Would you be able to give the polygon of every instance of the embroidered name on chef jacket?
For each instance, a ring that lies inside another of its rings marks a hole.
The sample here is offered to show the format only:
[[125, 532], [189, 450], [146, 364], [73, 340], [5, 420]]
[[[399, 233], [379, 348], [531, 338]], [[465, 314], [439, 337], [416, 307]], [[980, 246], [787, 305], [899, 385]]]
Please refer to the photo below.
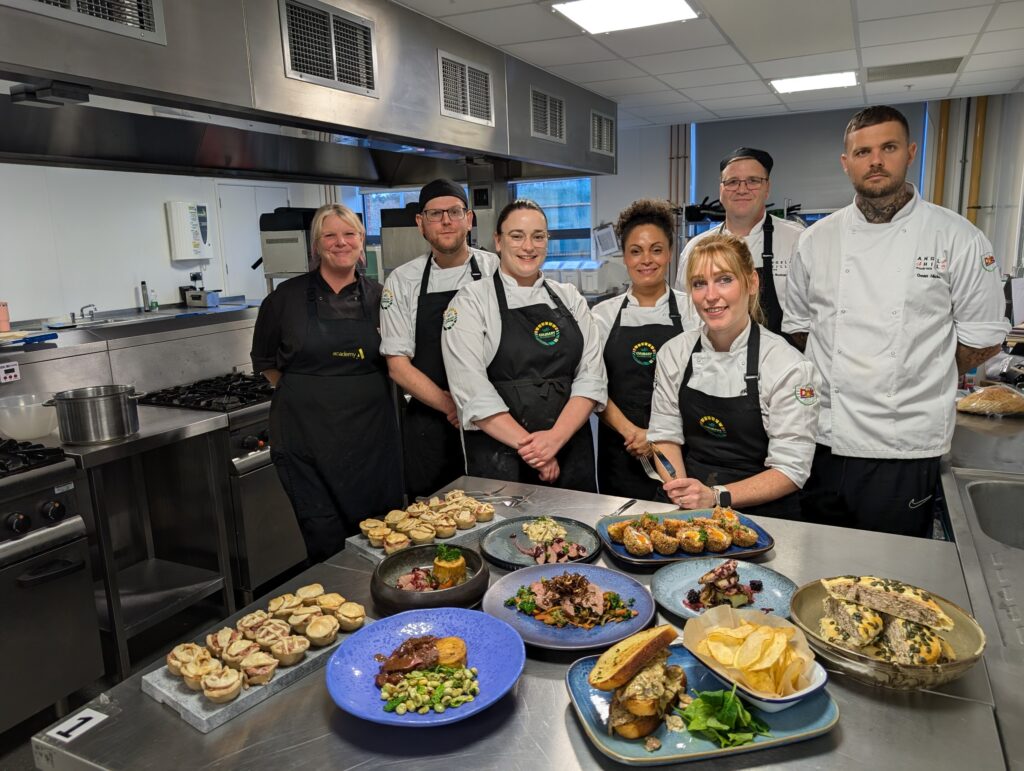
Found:
[[699, 425], [709, 434], [717, 438], [725, 438], [727, 434], [726, 429], [721, 420], [714, 416], [708, 415], [700, 417]]
[[351, 351], [333, 351], [331, 355], [336, 358], [354, 359], [365, 360], [365, 353], [363, 348], [358, 348], [357, 350]]
[[655, 363], [657, 350], [651, 342], [643, 341], [632, 346], [631, 354], [634, 361], [641, 366], [649, 366]]
[[554, 322], [548, 321], [543, 321], [536, 326], [533, 332], [535, 340], [545, 346], [553, 346], [558, 343], [560, 336], [560, 329]]

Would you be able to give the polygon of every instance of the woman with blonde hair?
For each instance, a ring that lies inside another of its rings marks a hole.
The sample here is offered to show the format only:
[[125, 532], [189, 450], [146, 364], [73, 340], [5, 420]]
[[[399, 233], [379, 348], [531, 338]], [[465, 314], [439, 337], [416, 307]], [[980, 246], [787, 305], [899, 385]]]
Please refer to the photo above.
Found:
[[359, 270], [364, 260], [365, 229], [355, 213], [343, 205], [331, 204], [319, 208], [312, 219], [310, 272], [283, 282], [262, 302], [256, 323], [251, 356], [255, 372], [262, 373], [275, 387], [270, 416], [271, 457], [296, 514], [310, 560], [317, 563], [339, 551], [362, 519], [378, 516], [402, 504], [398, 433], [386, 364], [380, 354], [379, 307], [382, 288]]
[[686, 287], [701, 323], [699, 328], [673, 338], [659, 350], [648, 438], [662, 451], [675, 469], [674, 475], [659, 462], [657, 467], [665, 480], [664, 491], [672, 502], [687, 510], [729, 505], [746, 513], [798, 519], [799, 505], [796, 493], [807, 480], [814, 451], [818, 412], [817, 375], [810, 363], [780, 336], [765, 329], [759, 301], [759, 278], [745, 242], [731, 235], [717, 234], [703, 238], [692, 251], [686, 267]]

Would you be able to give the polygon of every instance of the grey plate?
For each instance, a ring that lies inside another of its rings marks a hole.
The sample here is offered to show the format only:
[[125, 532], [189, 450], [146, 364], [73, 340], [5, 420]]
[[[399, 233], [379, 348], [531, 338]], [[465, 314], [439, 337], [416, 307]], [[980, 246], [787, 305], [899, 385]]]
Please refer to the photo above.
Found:
[[[481, 541], [480, 550], [484, 557], [493, 564], [502, 569], [512, 571], [538, 564], [535, 560], [515, 548], [517, 541], [523, 548], [530, 548], [536, 545], [522, 530], [524, 524], [538, 518], [537, 516], [525, 516], [507, 520], [492, 527]], [[588, 563], [596, 559], [601, 549], [601, 540], [597, 532], [590, 525], [565, 517], [549, 516], [566, 530], [565, 539], [581, 545], [587, 549], [587, 556], [561, 564]]]
[[[434, 540], [435, 545], [445, 544], [463, 547], [474, 545], [486, 531], [497, 523], [506, 519], [500, 513], [496, 513], [491, 521], [483, 523], [478, 523], [472, 528], [465, 530], [457, 530], [455, 535], [449, 538]], [[371, 546], [367, 537], [360, 532], [346, 539], [346, 548], [352, 547], [359, 554], [374, 562], [380, 562], [386, 555], [383, 549]]]

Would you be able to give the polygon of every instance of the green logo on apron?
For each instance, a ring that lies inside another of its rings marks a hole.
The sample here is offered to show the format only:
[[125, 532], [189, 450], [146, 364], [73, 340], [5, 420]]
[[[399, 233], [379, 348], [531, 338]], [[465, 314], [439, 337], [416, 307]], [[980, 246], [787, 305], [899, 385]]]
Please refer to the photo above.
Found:
[[705, 415], [698, 420], [700, 426], [711, 435], [717, 438], [725, 438], [727, 434], [724, 424], [716, 417], [709, 415]]
[[560, 329], [555, 323], [548, 321], [544, 321], [536, 326], [533, 333], [536, 340], [543, 345], [548, 346], [552, 346], [559, 342], [560, 336]]
[[657, 349], [652, 343], [645, 341], [637, 343], [633, 346], [631, 351], [633, 360], [638, 364], [642, 366], [649, 366], [655, 363]]

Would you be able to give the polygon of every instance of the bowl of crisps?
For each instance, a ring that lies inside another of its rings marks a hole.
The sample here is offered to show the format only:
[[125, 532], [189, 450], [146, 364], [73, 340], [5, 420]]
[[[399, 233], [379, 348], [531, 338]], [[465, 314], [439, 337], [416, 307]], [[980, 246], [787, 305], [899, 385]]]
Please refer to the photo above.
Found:
[[822, 689], [827, 682], [827, 672], [814, 659], [814, 655], [802, 631], [784, 619], [755, 609], [738, 610], [726, 605], [713, 608], [696, 618], [688, 620], [683, 632], [683, 643], [712, 673], [728, 687], [735, 685], [743, 699], [765, 712], [778, 712], [788, 708]]

